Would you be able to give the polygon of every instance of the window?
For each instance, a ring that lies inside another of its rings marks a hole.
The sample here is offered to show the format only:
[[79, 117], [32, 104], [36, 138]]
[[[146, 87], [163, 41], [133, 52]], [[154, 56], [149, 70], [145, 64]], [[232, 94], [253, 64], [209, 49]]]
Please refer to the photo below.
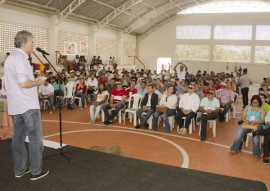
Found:
[[251, 40], [252, 38], [252, 26], [250, 25], [218, 25], [214, 27], [214, 39], [221, 40]]
[[269, 64], [270, 62], [270, 46], [257, 46], [255, 47], [255, 51], [254, 62], [257, 63], [265, 63]]
[[191, 7], [180, 12], [177, 14], [182, 14], [211, 13], [239, 13], [258, 12], [270, 12], [270, 7], [269, 3], [264, 2], [250, 1], [239, 1], [233, 0], [235, 1], [229, 1], [213, 2], [200, 5]]
[[161, 73], [162, 70], [169, 71], [171, 72], [172, 70], [171, 58], [162, 58], [160, 56], [157, 60], [157, 72], [158, 74]]
[[243, 46], [225, 45], [218, 45], [214, 47], [213, 54], [213, 60], [216, 61], [237, 62], [250, 62], [251, 47], [249, 46]]
[[175, 58], [177, 60], [200, 60], [205, 61], [209, 60], [210, 51], [210, 47], [207, 45], [176, 45], [176, 49]]
[[25, 30], [29, 31], [34, 35], [35, 39], [35, 47], [40, 47], [45, 50], [48, 50], [48, 32], [46, 28], [39, 27], [26, 25], [19, 24], [0, 21], [0, 47], [0, 52], [5, 52], [3, 53], [9, 52], [13, 52], [14, 48], [14, 38], [18, 31]]
[[177, 26], [176, 29], [176, 39], [210, 39], [211, 31], [211, 26]]
[[257, 26], [256, 27], [256, 40], [270, 40], [270, 25], [259, 25]]

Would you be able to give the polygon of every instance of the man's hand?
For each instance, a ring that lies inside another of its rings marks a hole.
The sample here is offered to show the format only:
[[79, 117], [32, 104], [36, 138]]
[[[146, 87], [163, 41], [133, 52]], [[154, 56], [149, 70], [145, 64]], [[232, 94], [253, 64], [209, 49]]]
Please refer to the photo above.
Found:
[[145, 106], [143, 107], [143, 111], [148, 111], [149, 109], [149, 107]]
[[35, 80], [37, 84], [37, 86], [39, 86], [43, 84], [44, 84], [45, 80], [47, 79], [43, 77], [37, 77], [39, 78], [35, 78], [37, 79]]

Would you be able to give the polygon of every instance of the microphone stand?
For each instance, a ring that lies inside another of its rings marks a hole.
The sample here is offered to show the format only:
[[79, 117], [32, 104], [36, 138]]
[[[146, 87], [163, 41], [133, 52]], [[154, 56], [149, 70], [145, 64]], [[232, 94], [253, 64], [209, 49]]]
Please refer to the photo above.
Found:
[[[72, 151], [63, 151], [62, 140], [62, 96], [60, 96], [60, 83], [58, 80], [59, 90], [59, 97], [60, 99], [58, 104], [59, 112], [59, 122], [60, 138], [60, 146], [59, 153], [53, 154], [49, 156], [44, 157], [44, 159], [60, 155], [61, 156], [65, 158], [70, 164], [72, 164], [71, 160], [65, 155], [65, 153], [70, 152]], [[60, 74], [59, 73], [51, 63], [46, 56], [45, 53], [42, 53], [43, 57], [46, 59], [50, 66], [51, 66], [58, 76], [61, 82], [62, 81], [63, 83], [63, 80]]]

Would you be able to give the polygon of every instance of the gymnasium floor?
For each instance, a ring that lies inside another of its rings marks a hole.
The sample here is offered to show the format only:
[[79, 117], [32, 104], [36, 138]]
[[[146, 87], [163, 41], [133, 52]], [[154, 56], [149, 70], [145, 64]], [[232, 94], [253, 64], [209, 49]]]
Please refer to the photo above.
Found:
[[[175, 166], [215, 173], [225, 175], [261, 181], [265, 183], [268, 188], [270, 188], [270, 180], [269, 176], [270, 165], [263, 165], [262, 158], [256, 162], [251, 154], [252, 146], [252, 142], [250, 138], [248, 147], [243, 146], [243, 151], [237, 155], [229, 156], [229, 152], [238, 128], [236, 123], [240, 118], [242, 110], [242, 102], [239, 98], [236, 113], [236, 118], [231, 118], [230, 122], [217, 122], [217, 134], [214, 139], [211, 129], [207, 128], [207, 137], [205, 142], [201, 142], [198, 134], [199, 127], [191, 134], [184, 135], [177, 133], [177, 125], [175, 125], [171, 134], [166, 134], [161, 122], [158, 131], [154, 132], [150, 130], [140, 129], [135, 129], [129, 119], [126, 119], [126, 124], [119, 124], [117, 119], [112, 126], [104, 126], [99, 119], [95, 124], [89, 124], [89, 104], [82, 112], [79, 108], [75, 110], [68, 110], [64, 107], [62, 117], [63, 121], [62, 125], [63, 129], [63, 143], [70, 145], [88, 149], [95, 146], [119, 146], [123, 155], [129, 157], [149, 161]], [[47, 111], [42, 111], [42, 119], [44, 139], [59, 142], [59, 116], [57, 108], [51, 116]], [[257, 86], [251, 86], [250, 96], [257, 92]]]

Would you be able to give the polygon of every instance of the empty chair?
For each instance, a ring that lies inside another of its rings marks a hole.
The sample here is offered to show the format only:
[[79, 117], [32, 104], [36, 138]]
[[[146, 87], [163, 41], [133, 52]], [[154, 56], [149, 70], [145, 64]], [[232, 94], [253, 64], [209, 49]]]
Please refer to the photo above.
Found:
[[125, 119], [126, 113], [130, 114], [130, 123], [132, 120], [132, 115], [133, 117], [133, 123], [135, 127], [136, 125], [137, 118], [136, 113], [136, 112], [139, 108], [141, 104], [142, 96], [139, 94], [134, 94], [129, 97], [129, 99], [128, 108], [125, 110], [123, 120], [125, 124]]

